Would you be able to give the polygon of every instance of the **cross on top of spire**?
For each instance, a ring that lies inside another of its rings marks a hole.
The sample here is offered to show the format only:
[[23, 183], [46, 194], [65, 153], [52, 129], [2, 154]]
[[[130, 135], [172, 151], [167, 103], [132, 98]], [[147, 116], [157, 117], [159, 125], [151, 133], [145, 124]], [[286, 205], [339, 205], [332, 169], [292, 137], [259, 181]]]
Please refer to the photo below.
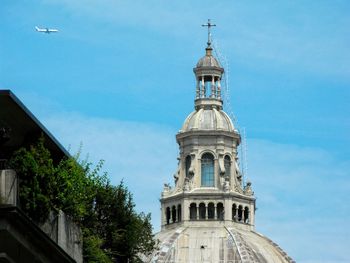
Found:
[[203, 24], [202, 27], [208, 27], [208, 40], [207, 44], [209, 48], [211, 45], [211, 35], [210, 28], [214, 26], [216, 26], [216, 25], [211, 23], [210, 19], [209, 18], [207, 24]]

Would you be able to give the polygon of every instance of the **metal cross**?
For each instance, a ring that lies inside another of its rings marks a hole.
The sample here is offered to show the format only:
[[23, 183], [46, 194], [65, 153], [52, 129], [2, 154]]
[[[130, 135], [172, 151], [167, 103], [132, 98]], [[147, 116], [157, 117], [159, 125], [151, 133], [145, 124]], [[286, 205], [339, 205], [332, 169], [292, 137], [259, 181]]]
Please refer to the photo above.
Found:
[[208, 27], [208, 43], [207, 41], [208, 47], [210, 47], [211, 43], [211, 35], [210, 28], [217, 25], [213, 24], [211, 24], [210, 20], [209, 18], [207, 24], [203, 24], [202, 27]]

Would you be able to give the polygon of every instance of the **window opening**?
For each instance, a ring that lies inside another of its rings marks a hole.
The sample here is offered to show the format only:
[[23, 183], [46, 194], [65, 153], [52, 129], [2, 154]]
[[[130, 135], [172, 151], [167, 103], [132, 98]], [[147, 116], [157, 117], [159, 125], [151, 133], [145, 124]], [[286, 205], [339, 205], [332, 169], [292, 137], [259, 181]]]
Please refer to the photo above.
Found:
[[213, 187], [214, 185], [214, 158], [212, 154], [208, 153], [207, 153], [203, 155], [201, 161], [201, 185], [205, 187]]
[[243, 214], [243, 210], [242, 206], [239, 206], [238, 211], [238, 221], [242, 221]]
[[237, 219], [236, 212], [237, 214], [237, 208], [236, 204], [233, 204], [232, 207], [232, 220], [236, 221]]
[[247, 207], [245, 207], [244, 212], [244, 221], [245, 223], [249, 223], [249, 208]]
[[179, 223], [182, 219], [181, 210], [181, 205], [179, 204], [177, 208], [177, 217]]
[[213, 203], [209, 203], [208, 206], [208, 219], [214, 219], [215, 209], [214, 205]]
[[222, 203], [218, 203], [217, 206], [217, 214], [218, 220], [224, 220], [224, 208]]
[[197, 208], [195, 203], [191, 203], [190, 206], [190, 220], [196, 220], [197, 218]]
[[170, 222], [170, 209], [168, 206], [166, 209], [166, 224], [169, 224]]
[[174, 205], [172, 208], [172, 223], [175, 223], [176, 221], [176, 208]]

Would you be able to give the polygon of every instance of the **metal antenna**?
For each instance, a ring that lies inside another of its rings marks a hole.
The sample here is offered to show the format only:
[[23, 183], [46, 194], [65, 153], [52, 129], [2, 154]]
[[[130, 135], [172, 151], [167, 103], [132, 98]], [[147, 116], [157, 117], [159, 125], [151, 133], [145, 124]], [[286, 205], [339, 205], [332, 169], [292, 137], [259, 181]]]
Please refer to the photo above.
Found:
[[218, 59], [220, 64], [224, 67], [225, 71], [222, 78], [222, 82], [223, 91], [222, 95], [224, 102], [225, 106], [225, 110], [236, 126], [238, 126], [236, 117], [235, 116], [232, 109], [230, 98], [229, 77], [229, 64], [227, 59], [226, 56], [222, 55], [217, 40], [214, 40], [213, 43], [214, 51], [215, 55]]
[[243, 127], [242, 142], [241, 147], [242, 155], [242, 162], [241, 166], [242, 172], [242, 179], [243, 187], [245, 184], [245, 179], [247, 178], [248, 174], [247, 156], [247, 149], [246, 136], [246, 132], [245, 127]]
[[225, 72], [223, 75], [222, 80], [223, 94], [222, 92], [224, 102], [226, 106], [225, 105], [225, 110], [231, 119], [234, 123], [234, 125], [241, 135], [242, 137], [242, 142], [240, 145], [240, 155], [241, 157], [240, 168], [242, 172], [242, 186], [246, 185], [245, 184], [245, 180], [248, 175], [247, 155], [247, 151], [246, 132], [244, 126], [241, 133], [241, 131], [239, 128], [238, 122], [233, 112], [230, 100], [229, 76], [229, 64], [227, 58], [223, 56], [221, 52], [217, 41], [215, 39], [213, 42], [214, 51], [215, 55], [218, 59], [220, 64], [225, 68]]

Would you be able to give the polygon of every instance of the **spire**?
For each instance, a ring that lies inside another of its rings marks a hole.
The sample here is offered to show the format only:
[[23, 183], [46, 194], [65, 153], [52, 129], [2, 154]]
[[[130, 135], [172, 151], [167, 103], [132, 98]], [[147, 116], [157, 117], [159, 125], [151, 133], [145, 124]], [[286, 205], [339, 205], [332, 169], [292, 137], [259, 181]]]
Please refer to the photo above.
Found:
[[210, 28], [214, 26], [216, 26], [216, 24], [212, 24], [210, 19], [209, 18], [207, 24], [203, 24], [202, 27], [208, 27], [208, 35], [207, 48], [210, 48], [211, 50], [211, 35]]
[[203, 107], [215, 107], [222, 110], [221, 89], [221, 80], [224, 69], [220, 65], [217, 59], [213, 56], [212, 51], [211, 42], [212, 44], [211, 33], [211, 27], [216, 26], [215, 24], [212, 24], [210, 19], [208, 19], [207, 23], [202, 25], [202, 27], [208, 27], [208, 38], [207, 43], [206, 52], [205, 56], [200, 59], [194, 69], [194, 72], [196, 76], [196, 93], [195, 108], [199, 109]]

